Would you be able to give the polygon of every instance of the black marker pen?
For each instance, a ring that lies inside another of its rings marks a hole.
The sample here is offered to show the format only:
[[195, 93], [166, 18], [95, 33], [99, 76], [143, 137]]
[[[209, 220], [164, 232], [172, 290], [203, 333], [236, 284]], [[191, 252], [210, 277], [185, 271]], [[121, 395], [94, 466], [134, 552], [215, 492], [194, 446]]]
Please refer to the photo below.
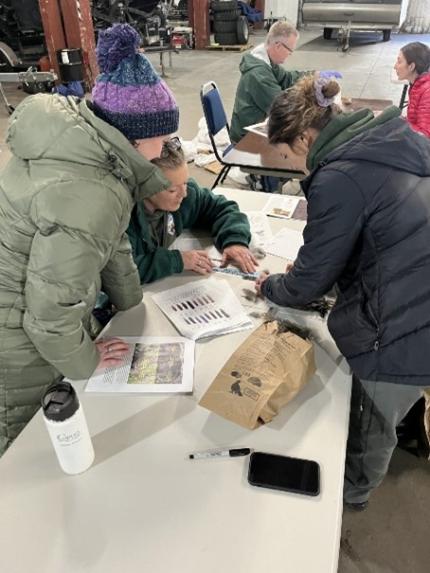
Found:
[[189, 454], [189, 459], [204, 459], [208, 458], [229, 457], [234, 457], [245, 456], [251, 453], [251, 448], [234, 448], [232, 449], [220, 449], [210, 450]]

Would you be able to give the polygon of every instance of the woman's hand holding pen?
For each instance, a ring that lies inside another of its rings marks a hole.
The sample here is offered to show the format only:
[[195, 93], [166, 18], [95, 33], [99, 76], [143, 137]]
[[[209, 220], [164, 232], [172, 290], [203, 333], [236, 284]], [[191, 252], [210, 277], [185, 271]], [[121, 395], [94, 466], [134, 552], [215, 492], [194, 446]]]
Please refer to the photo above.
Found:
[[192, 250], [188, 251], [181, 251], [181, 254], [184, 266], [184, 270], [190, 270], [195, 272], [201, 274], [205, 275], [212, 272], [213, 268], [213, 264], [206, 251], [202, 250]]

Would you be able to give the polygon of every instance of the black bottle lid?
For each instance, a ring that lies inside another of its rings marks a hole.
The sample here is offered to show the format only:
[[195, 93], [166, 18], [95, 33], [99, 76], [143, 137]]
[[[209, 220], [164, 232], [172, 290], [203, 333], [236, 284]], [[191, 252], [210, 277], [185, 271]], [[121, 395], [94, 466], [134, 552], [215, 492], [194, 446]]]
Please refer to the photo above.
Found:
[[69, 382], [61, 381], [62, 382], [55, 383], [48, 387], [43, 396], [41, 402], [44, 414], [47, 419], [60, 422], [69, 419], [76, 412], [79, 407], [79, 399], [73, 387]]

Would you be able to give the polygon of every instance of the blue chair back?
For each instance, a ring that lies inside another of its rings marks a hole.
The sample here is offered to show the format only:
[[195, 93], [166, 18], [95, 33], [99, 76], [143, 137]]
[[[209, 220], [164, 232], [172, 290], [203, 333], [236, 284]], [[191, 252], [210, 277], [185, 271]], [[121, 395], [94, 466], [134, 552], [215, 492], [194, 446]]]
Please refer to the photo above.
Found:
[[214, 82], [210, 82], [202, 87], [201, 96], [202, 105], [208, 128], [209, 135], [214, 136], [226, 126], [228, 130], [228, 124], [226, 115], [219, 91], [215, 83]]

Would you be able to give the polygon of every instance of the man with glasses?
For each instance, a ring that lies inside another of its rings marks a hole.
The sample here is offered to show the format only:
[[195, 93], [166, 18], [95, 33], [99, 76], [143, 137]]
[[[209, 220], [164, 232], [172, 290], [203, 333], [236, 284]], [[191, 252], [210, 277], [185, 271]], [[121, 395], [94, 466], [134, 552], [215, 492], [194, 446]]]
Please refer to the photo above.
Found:
[[290, 87], [306, 72], [288, 71], [281, 66], [287, 58], [295, 51], [299, 35], [295, 27], [287, 21], [277, 21], [271, 27], [267, 35], [265, 42], [244, 55], [240, 64], [241, 78], [238, 85], [231, 123], [231, 139], [235, 144], [246, 134], [245, 127], [265, 120], [271, 105], [276, 96], [282, 91]]

